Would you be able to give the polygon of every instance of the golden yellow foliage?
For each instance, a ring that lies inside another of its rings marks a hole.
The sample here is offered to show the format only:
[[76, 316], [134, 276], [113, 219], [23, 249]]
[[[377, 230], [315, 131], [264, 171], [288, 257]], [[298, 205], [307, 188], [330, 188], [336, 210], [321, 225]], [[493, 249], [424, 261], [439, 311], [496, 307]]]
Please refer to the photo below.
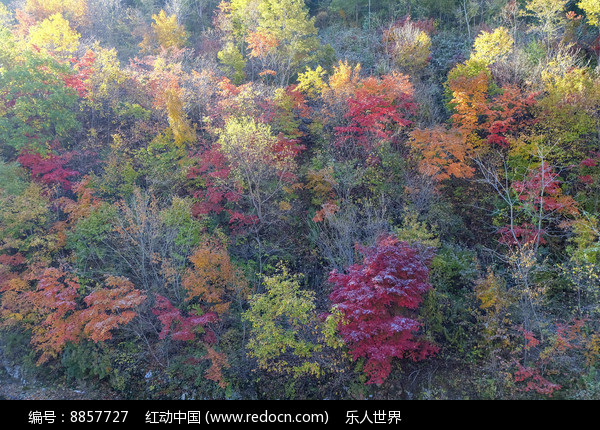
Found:
[[352, 95], [358, 86], [360, 81], [361, 64], [355, 65], [353, 69], [348, 63], [347, 60], [343, 61], [339, 60], [338, 67], [334, 66], [334, 73], [329, 78], [327, 87], [323, 89], [323, 96], [326, 100], [328, 99], [341, 100], [345, 101]]
[[159, 14], [153, 16], [154, 23], [151, 24], [151, 31], [145, 35], [140, 45], [142, 52], [158, 52], [162, 48], [166, 49], [175, 48], [182, 48], [187, 44], [188, 35], [184, 27], [178, 24], [176, 15], [167, 16], [164, 10], [160, 10]]
[[31, 28], [29, 32], [29, 44], [35, 46], [43, 51], [52, 52], [62, 54], [72, 54], [78, 49], [80, 36], [77, 32], [70, 27], [70, 24], [60, 13], [56, 13]]
[[316, 98], [320, 96], [326, 87], [326, 83], [324, 82], [323, 78], [326, 73], [320, 65], [314, 70], [310, 69], [312, 68], [307, 67], [306, 72], [298, 74], [298, 84], [295, 90], [305, 93], [308, 97], [312, 98]]
[[505, 27], [499, 27], [491, 33], [484, 31], [475, 39], [471, 56], [472, 59], [477, 60], [482, 60], [490, 64], [492, 64], [505, 58], [513, 51], [514, 40]]
[[585, 11], [588, 22], [592, 25], [600, 27], [600, 1], [596, 0], [580, 0], [577, 4], [577, 6]]
[[169, 88], [165, 90], [166, 102], [166, 107], [170, 128], [173, 133], [174, 141], [177, 147], [183, 148], [186, 143], [193, 143], [196, 139], [196, 133], [184, 110], [183, 102], [178, 91], [174, 88]]

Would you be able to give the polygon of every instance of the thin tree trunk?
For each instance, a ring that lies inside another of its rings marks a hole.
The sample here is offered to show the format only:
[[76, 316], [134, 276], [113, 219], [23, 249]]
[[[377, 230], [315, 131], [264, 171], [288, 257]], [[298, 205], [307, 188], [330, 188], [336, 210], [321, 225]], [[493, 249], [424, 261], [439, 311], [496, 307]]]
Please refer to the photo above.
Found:
[[471, 33], [469, 20], [467, 8], [467, 1], [465, 0], [463, 0], [463, 9], [465, 17], [465, 20], [467, 28], [469, 41], [470, 41], [471, 37]]

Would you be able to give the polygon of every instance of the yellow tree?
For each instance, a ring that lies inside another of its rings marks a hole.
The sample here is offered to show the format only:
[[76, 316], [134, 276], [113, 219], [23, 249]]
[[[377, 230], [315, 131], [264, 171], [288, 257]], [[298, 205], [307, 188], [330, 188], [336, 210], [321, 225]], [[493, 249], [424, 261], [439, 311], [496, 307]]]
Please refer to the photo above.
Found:
[[244, 188], [244, 193], [253, 208], [253, 214], [261, 225], [273, 222], [272, 204], [282, 193], [287, 180], [295, 165], [293, 158], [278, 150], [279, 138], [272, 133], [271, 127], [250, 117], [232, 117], [227, 122], [224, 128], [220, 132], [218, 142], [221, 151], [228, 159], [232, 166], [232, 173], [236, 182], [241, 183]]
[[326, 72], [320, 65], [314, 70], [308, 67], [304, 73], [299, 73], [297, 78], [298, 84], [295, 90], [305, 93], [309, 97], [313, 99], [319, 98], [322, 94], [327, 85], [323, 79], [326, 74]]
[[188, 34], [182, 25], [178, 24], [176, 15], [167, 16], [163, 9], [158, 14], [153, 16], [154, 23], [151, 24], [151, 29], [149, 33], [145, 35], [143, 40], [139, 45], [143, 52], [159, 52], [161, 49], [182, 48], [186, 45], [188, 38]]
[[244, 68], [244, 54], [251, 58], [258, 58], [261, 63], [260, 67], [273, 67], [281, 85], [287, 84], [294, 73], [304, 69], [321, 46], [317, 37], [317, 30], [314, 24], [315, 19], [310, 17], [304, 0], [233, 0], [221, 2], [216, 20], [217, 27], [224, 33], [224, 48], [220, 54], [221, 62], [236, 69], [236, 75], [240, 77], [240, 68]]
[[316, 311], [314, 292], [302, 290], [300, 284], [300, 276], [290, 274], [284, 266], [281, 273], [264, 278], [265, 293], [250, 296], [250, 308], [242, 315], [251, 325], [250, 340], [247, 346], [249, 356], [256, 359], [259, 368], [277, 374], [289, 375], [295, 379], [307, 375], [320, 375], [323, 370], [319, 356], [325, 345], [317, 341], [317, 332], [321, 330]]
[[596, 0], [580, 0], [577, 6], [585, 11], [587, 18], [588, 22], [592, 25], [600, 27], [600, 3]]
[[166, 107], [170, 128], [173, 133], [174, 142], [177, 147], [182, 148], [186, 143], [190, 143], [196, 141], [196, 135], [195, 130], [186, 114], [180, 91], [176, 88], [169, 88], [165, 90], [166, 102]]
[[71, 28], [70, 24], [60, 13], [56, 13], [30, 28], [28, 40], [30, 45], [34, 46], [46, 52], [69, 55], [74, 53], [78, 49], [80, 36], [76, 31]]
[[535, 24], [531, 25], [530, 31], [540, 33], [544, 39], [547, 48], [549, 51], [553, 41], [564, 26], [566, 21], [565, 16], [565, 8], [568, 0], [529, 0], [526, 4], [523, 13], [526, 17], [531, 17], [536, 20]]
[[500, 27], [492, 32], [488, 32], [484, 31], [474, 40], [473, 51], [470, 58], [477, 60], [482, 60], [490, 64], [505, 58], [513, 50], [514, 40], [505, 27]]
[[[190, 77], [183, 69], [178, 55], [163, 51], [158, 55], [144, 59], [143, 66], [135, 71], [136, 78], [145, 84], [153, 98], [153, 106], [165, 114], [175, 146], [180, 150], [184, 149], [185, 145], [196, 141], [196, 131], [186, 112], [186, 104], [190, 97], [190, 93], [185, 91], [184, 84]], [[149, 65], [151, 69], [147, 70]]]

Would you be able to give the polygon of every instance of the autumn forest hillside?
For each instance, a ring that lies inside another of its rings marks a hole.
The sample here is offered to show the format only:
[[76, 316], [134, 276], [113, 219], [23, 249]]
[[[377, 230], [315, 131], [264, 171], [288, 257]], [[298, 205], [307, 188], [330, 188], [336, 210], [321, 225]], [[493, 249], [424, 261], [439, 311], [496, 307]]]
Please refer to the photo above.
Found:
[[600, 115], [600, 0], [18, 0], [0, 2], [0, 374], [26, 381], [103, 387], [129, 399], [600, 399]]

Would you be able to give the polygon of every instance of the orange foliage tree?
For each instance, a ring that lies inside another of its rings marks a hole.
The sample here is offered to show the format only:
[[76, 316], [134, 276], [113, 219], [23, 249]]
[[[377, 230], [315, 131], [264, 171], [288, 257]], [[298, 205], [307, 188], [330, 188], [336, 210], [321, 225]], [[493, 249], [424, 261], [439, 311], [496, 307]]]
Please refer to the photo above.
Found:
[[228, 312], [232, 300], [241, 301], [247, 294], [247, 283], [243, 274], [231, 261], [225, 243], [214, 239], [210, 239], [198, 246], [189, 258], [193, 266], [187, 272], [183, 279], [183, 286], [187, 292], [187, 298], [191, 301], [198, 299], [206, 306], [208, 311], [215, 312], [218, 316]]
[[37, 278], [37, 287], [20, 292], [15, 299], [28, 301], [28, 309], [18, 317], [30, 321], [33, 334], [31, 342], [35, 349], [41, 353], [37, 364], [42, 364], [58, 356], [68, 342], [76, 343], [86, 339], [96, 342], [111, 340], [113, 330], [130, 322], [137, 314], [135, 309], [145, 301], [146, 296], [136, 289], [128, 279], [119, 277], [108, 277], [103, 287], [98, 288], [84, 296], [84, 289], [76, 276], [57, 268], [46, 268]]

